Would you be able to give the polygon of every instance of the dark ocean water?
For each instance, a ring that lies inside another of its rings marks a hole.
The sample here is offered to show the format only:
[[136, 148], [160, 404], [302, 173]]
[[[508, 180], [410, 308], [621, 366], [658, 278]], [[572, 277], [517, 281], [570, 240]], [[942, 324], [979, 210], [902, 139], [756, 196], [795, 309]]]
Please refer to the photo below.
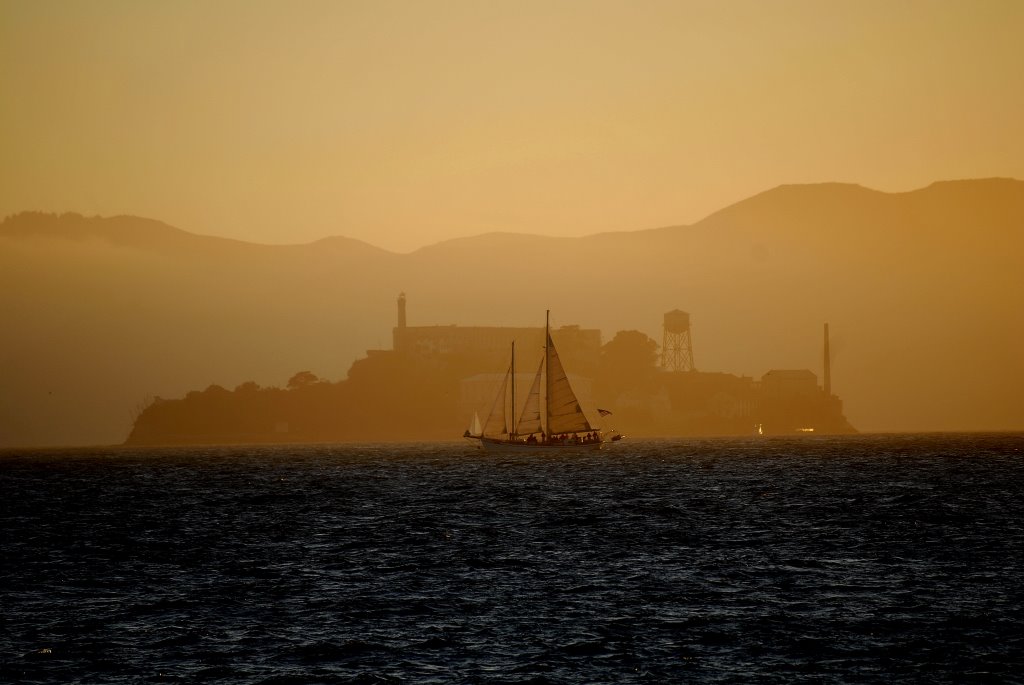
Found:
[[581, 456], [493, 456], [459, 444], [296, 446], [0, 453], [0, 682], [446, 683], [1021, 682], [1024, 664], [1024, 436], [1003, 434], [784, 439], [622, 442], [611, 451]]

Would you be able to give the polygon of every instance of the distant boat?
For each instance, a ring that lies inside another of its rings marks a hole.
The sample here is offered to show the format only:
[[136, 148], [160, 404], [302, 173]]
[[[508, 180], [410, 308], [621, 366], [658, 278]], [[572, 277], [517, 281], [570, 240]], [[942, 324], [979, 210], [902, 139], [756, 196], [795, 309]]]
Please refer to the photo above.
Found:
[[[598, 450], [607, 442], [621, 440], [623, 436], [615, 433], [606, 440], [601, 430], [593, 427], [582, 409], [550, 336], [549, 313], [546, 320], [544, 354], [521, 412], [516, 421], [515, 376], [515, 345], [513, 341], [510, 364], [484, 423], [480, 428], [478, 415], [474, 415], [474, 426], [464, 433], [465, 437], [479, 442], [480, 447], [486, 450], [523, 451], [561, 449], [584, 450]], [[511, 428], [506, 414], [511, 406]], [[541, 399], [542, 380], [545, 389], [543, 403]], [[611, 413], [599, 409], [602, 416]]]

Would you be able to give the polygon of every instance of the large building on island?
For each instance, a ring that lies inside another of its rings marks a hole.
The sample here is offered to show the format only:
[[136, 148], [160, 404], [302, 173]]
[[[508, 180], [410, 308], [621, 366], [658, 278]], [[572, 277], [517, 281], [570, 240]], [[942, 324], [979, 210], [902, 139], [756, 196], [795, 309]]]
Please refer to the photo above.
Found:
[[[518, 353], [526, 361], [539, 358], [544, 342], [544, 329], [540, 327], [480, 327], [451, 325], [407, 326], [405, 293], [398, 296], [398, 319], [393, 331], [393, 350], [399, 354], [424, 361], [445, 357], [491, 358], [508, 360], [512, 343], [517, 343]], [[596, 329], [582, 329], [578, 326], [568, 325], [551, 330], [558, 348], [573, 359], [574, 368], [586, 369], [591, 375], [596, 369], [601, 349], [601, 331]]]
[[[482, 327], [449, 325], [409, 326], [407, 322], [407, 303], [405, 292], [398, 296], [398, 323], [393, 329], [393, 351], [414, 363], [425, 365], [446, 364], [464, 369], [464, 375], [459, 380], [459, 415], [470, 416], [492, 400], [510, 362], [512, 343], [516, 343], [516, 388], [523, 398], [541, 360], [544, 341], [544, 329], [540, 327]], [[571, 361], [569, 372], [570, 381], [584, 407], [593, 405], [592, 386], [598, 372], [601, 346], [601, 332], [597, 329], [584, 329], [575, 324], [552, 329], [551, 334], [562, 354]]]

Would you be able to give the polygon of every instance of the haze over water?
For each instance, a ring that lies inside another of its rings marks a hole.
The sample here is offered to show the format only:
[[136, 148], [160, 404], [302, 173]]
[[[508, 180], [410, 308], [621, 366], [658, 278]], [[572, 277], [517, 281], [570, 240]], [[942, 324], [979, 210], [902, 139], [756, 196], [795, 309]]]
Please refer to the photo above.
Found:
[[596, 455], [500, 458], [458, 444], [352, 445], [41, 451], [0, 454], [0, 532], [5, 556], [0, 576], [0, 680], [21, 682], [430, 683], [859, 682], [1013, 682], [1024, 667], [1024, 459], [1024, 434], [929, 434], [807, 438], [624, 442]]

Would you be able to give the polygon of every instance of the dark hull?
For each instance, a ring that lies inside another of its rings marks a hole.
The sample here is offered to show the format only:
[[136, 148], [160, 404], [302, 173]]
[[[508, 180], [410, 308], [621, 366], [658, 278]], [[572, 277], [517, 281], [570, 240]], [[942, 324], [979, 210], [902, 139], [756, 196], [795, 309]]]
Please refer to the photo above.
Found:
[[586, 451], [593, 451], [600, 450], [607, 443], [603, 442], [594, 442], [579, 444], [526, 443], [521, 441], [510, 441], [491, 438], [471, 436], [471, 439], [479, 443], [480, 448], [489, 451], [495, 451], [515, 453], [530, 453]]

